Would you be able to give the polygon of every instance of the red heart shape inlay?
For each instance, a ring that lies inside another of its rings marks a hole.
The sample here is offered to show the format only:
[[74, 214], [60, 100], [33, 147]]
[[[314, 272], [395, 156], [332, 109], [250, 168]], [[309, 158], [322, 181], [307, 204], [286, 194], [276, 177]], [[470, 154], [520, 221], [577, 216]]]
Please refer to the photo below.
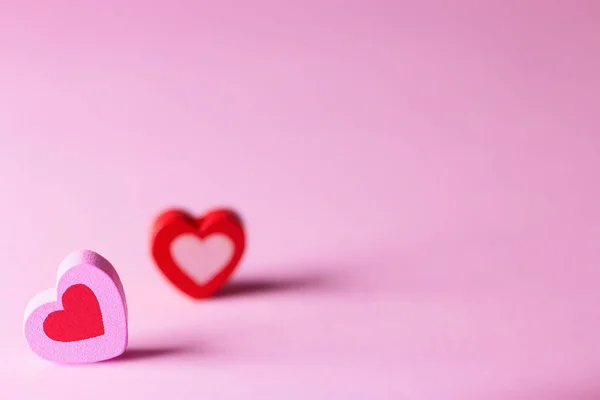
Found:
[[[214, 209], [199, 217], [195, 217], [186, 211], [178, 209], [168, 209], [158, 216], [154, 223], [151, 238], [151, 252], [156, 264], [168, 280], [181, 291], [193, 298], [200, 299], [211, 296], [225, 284], [239, 263], [245, 248], [245, 235], [242, 222], [238, 214], [230, 209]], [[201, 252], [191, 252], [199, 249]]]
[[91, 289], [85, 285], [81, 284], [76, 284], [68, 288], [64, 293], [62, 297], [63, 310], [53, 312], [48, 315], [43, 324], [44, 331], [49, 338], [61, 342], [70, 342], [93, 338], [104, 335], [104, 327], [101, 310], [97, 298]]

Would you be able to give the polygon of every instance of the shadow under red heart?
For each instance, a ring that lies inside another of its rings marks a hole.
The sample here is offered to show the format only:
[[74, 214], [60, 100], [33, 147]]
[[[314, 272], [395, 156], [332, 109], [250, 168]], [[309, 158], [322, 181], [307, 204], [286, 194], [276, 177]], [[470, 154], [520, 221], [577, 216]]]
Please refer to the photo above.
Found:
[[56, 311], [49, 314], [42, 325], [45, 333], [50, 339], [61, 342], [70, 342], [88, 339], [104, 335], [105, 331], [100, 306], [96, 296], [90, 288], [82, 284], [76, 284], [67, 288], [62, 297], [63, 310]]

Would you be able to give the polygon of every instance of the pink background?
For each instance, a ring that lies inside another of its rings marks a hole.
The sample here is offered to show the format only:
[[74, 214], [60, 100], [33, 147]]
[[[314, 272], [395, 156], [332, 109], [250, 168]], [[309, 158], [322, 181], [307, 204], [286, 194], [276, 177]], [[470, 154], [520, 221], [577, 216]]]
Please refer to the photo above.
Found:
[[[600, 114], [600, 4], [591, 0], [551, 1], [502, 0], [449, 2], [355, 1], [19, 1], [0, 2], [0, 236], [5, 275], [0, 284], [1, 355], [0, 394], [1, 399], [65, 399], [86, 392], [85, 399], [228, 399], [590, 400], [600, 398], [600, 272]], [[68, 252], [80, 248], [95, 249], [114, 263], [124, 283], [130, 309], [130, 353], [119, 361], [79, 367], [59, 367], [40, 360], [27, 348], [21, 333], [22, 314], [29, 298], [54, 283], [57, 265]], [[221, 204], [237, 207], [247, 223], [250, 247], [232, 287], [215, 300], [196, 304], [173, 290], [152, 265], [146, 244], [153, 215], [172, 204], [200, 211]]]

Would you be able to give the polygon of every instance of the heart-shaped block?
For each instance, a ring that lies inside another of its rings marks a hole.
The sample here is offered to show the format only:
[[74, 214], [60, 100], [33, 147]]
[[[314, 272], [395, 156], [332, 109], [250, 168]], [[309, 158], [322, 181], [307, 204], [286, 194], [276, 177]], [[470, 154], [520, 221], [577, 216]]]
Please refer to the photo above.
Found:
[[186, 211], [179, 209], [169, 209], [160, 214], [156, 219], [153, 226], [151, 237], [151, 250], [152, 256], [157, 266], [171, 283], [184, 293], [193, 298], [198, 299], [209, 297], [221, 288], [227, 281], [241, 260], [245, 247], [245, 235], [241, 219], [235, 212], [229, 209], [215, 209], [199, 217], [195, 217]]
[[128, 342], [128, 319], [125, 295], [121, 281], [115, 269], [107, 259], [92, 251], [85, 250], [72, 253], [65, 258], [58, 268], [56, 288], [46, 290], [35, 296], [28, 304], [25, 313], [23, 328], [26, 340], [31, 349], [42, 358], [62, 364], [80, 364], [98, 362], [116, 357], [124, 353]]

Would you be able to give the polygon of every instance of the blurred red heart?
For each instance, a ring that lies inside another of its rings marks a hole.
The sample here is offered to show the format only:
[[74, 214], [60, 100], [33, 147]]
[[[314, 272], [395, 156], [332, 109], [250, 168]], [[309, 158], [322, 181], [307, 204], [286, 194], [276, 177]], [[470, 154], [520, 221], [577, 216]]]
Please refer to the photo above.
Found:
[[155, 263], [169, 281], [180, 290], [191, 297], [198, 299], [209, 297], [221, 288], [227, 281], [238, 265], [245, 249], [245, 236], [241, 219], [235, 212], [229, 209], [215, 209], [197, 218], [185, 211], [177, 209], [168, 209], [157, 217], [153, 226], [151, 238], [151, 252]]

